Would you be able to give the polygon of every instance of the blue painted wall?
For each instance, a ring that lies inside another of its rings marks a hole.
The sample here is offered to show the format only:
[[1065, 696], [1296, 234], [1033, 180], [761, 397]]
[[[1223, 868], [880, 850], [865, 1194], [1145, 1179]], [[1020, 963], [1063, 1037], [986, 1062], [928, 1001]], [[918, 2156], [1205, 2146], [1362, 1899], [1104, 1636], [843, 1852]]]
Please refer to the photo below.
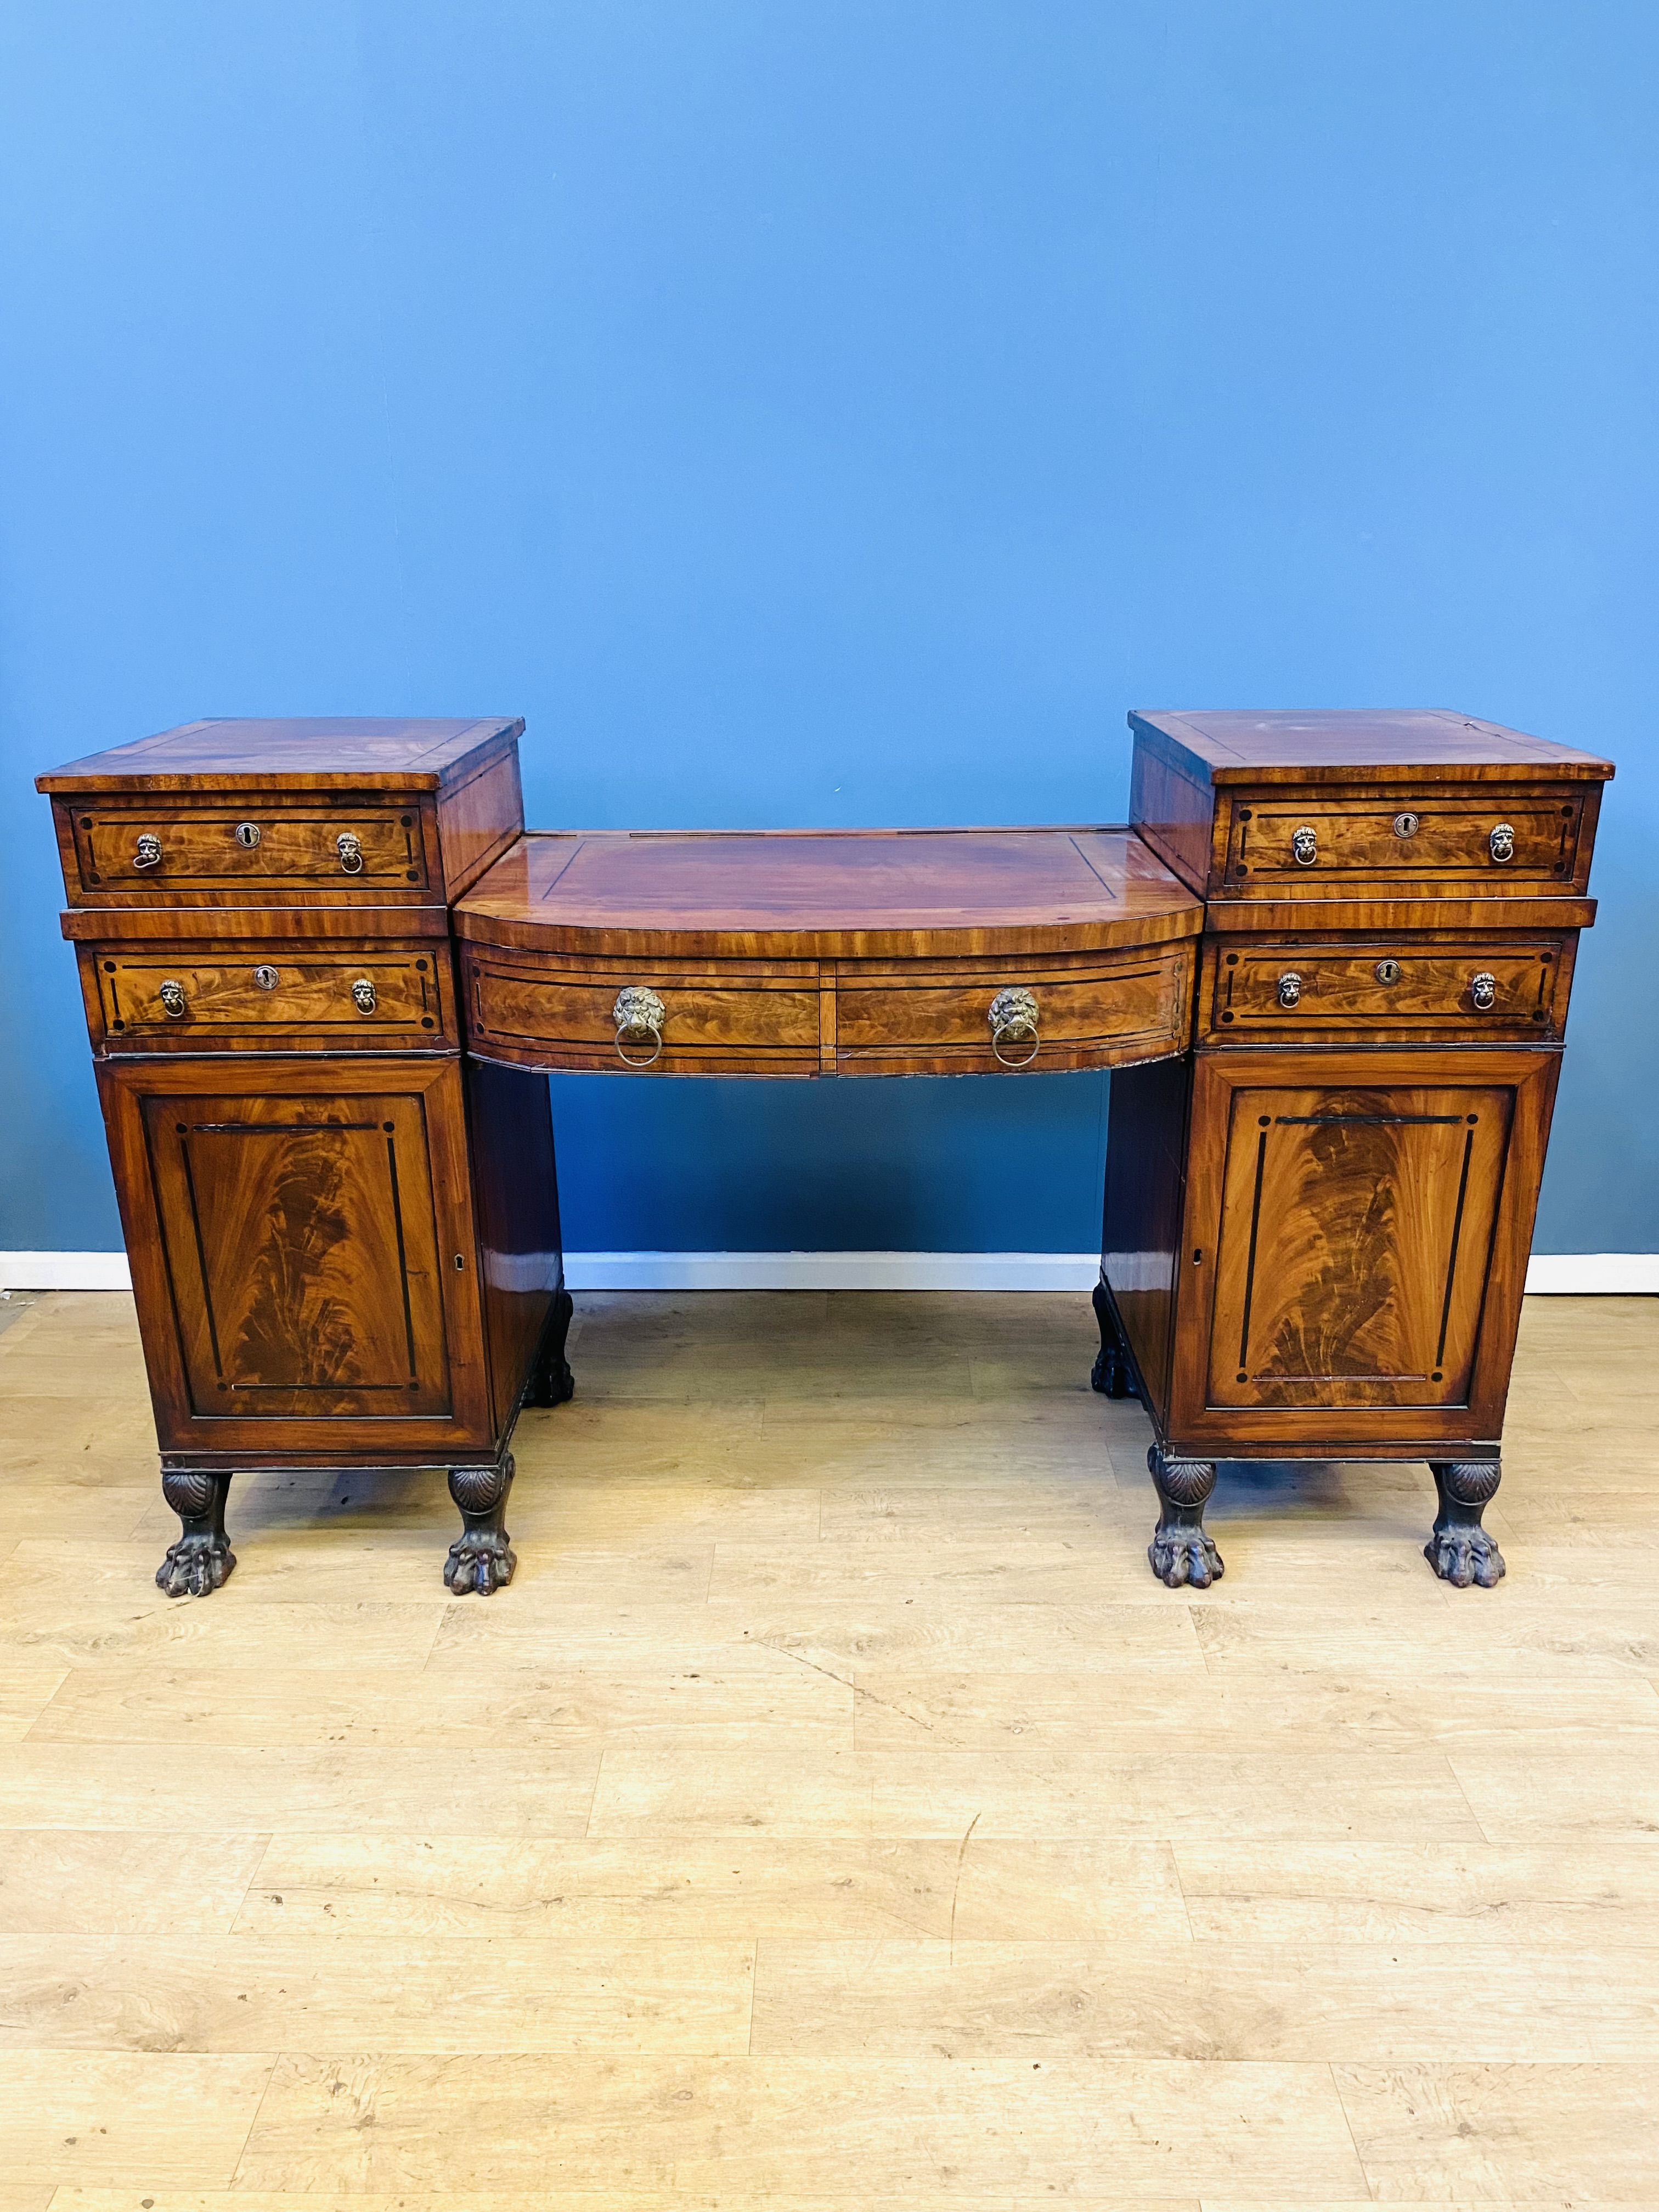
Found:
[[[37, 768], [201, 714], [523, 711], [530, 818], [542, 825], [832, 824], [1121, 818], [1128, 705], [1447, 704], [1617, 757], [1597, 863], [1604, 920], [1586, 942], [1538, 1244], [1550, 1250], [1659, 1248], [1659, 1055], [1654, 1026], [1659, 153], [1659, 12], [1644, 0], [9, 0], [1, 14], [0, 829], [0, 1247], [115, 1247], [118, 1239]], [[556, 1083], [570, 1246], [1087, 1249], [1097, 1230], [1103, 1079], [793, 1085]]]

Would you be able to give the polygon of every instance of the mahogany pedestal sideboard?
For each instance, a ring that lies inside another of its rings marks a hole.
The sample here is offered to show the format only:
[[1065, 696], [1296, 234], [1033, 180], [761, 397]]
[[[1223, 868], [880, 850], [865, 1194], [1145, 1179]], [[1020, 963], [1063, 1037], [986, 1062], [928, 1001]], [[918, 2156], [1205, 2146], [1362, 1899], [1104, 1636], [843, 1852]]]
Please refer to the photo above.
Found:
[[1224, 1571], [1203, 1516], [1220, 1460], [1424, 1459], [1441, 1498], [1426, 1558], [1445, 1580], [1492, 1586], [1504, 1567], [1480, 1515], [1498, 1486], [1502, 1419], [1571, 984], [1605, 761], [1453, 714], [1138, 714], [1129, 827], [772, 833], [525, 833], [514, 720], [204, 721], [75, 762], [38, 780], [51, 799], [156, 1419], [164, 1492], [183, 1526], [156, 1578], [170, 1595], [209, 1595], [234, 1568], [223, 1515], [234, 1470], [444, 1466], [464, 1524], [444, 1571], [453, 1591], [491, 1594], [515, 1566], [505, 1521], [519, 1410], [571, 1395], [548, 1070], [811, 1077], [1113, 1068], [1094, 1387], [1146, 1404], [1160, 1514], [1148, 1558], [1167, 1585], [1205, 1587]]

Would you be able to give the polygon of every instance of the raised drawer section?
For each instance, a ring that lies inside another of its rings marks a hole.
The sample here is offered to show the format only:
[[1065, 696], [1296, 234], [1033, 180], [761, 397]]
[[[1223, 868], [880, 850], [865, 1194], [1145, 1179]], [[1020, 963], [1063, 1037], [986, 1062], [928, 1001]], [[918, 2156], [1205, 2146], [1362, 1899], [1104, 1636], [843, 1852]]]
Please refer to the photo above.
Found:
[[1267, 789], [1229, 795], [1221, 884], [1231, 895], [1273, 898], [1339, 896], [1371, 884], [1410, 885], [1418, 896], [1502, 896], [1510, 889], [1581, 889], [1588, 869], [1588, 837], [1581, 863], [1585, 795], [1582, 787], [1559, 786], [1521, 796], [1500, 787], [1408, 789], [1339, 798], [1316, 788], [1300, 793]]
[[871, 963], [840, 963], [836, 989], [836, 1066], [840, 1073], [992, 1073], [1002, 1068], [1063, 1071], [1155, 1059], [1185, 1048], [1190, 1023], [1191, 943], [1181, 943], [1048, 962], [916, 963], [902, 968]]
[[[814, 1074], [820, 1065], [820, 991], [816, 963], [592, 963], [533, 955], [524, 958], [478, 945], [465, 952], [464, 988], [469, 1043], [481, 1055], [535, 1066], [660, 1073]], [[617, 1009], [620, 994], [628, 990], [652, 994], [661, 1011], [634, 1000]]]
[[1484, 1037], [1548, 1042], [1559, 1041], [1565, 1026], [1577, 936], [1565, 933], [1537, 938], [1483, 939], [1468, 937], [1227, 938], [1206, 940], [1200, 1020], [1200, 1041], [1213, 1044], [1259, 1042], [1269, 1036], [1287, 1042], [1356, 1040], [1477, 1042]]
[[262, 898], [298, 893], [340, 898], [422, 895], [431, 880], [426, 820], [419, 802], [357, 802], [349, 796], [298, 803], [254, 794], [231, 805], [196, 805], [180, 800], [122, 799], [76, 805], [57, 802], [70, 898], [82, 903], [178, 902], [181, 894], [215, 894], [210, 903], [235, 902], [254, 891]]
[[315, 945], [293, 940], [270, 944], [88, 945], [77, 949], [94, 1046], [106, 1053], [242, 1049], [279, 1051], [405, 1050], [456, 1043], [448, 1007], [447, 949], [424, 945]]

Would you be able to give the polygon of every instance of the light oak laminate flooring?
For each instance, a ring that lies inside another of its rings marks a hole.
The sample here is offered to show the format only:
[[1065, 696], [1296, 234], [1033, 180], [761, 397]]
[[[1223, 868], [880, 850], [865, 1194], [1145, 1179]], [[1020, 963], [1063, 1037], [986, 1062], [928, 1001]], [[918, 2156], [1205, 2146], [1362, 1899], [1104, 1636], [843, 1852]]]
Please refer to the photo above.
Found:
[[1492, 1526], [1510, 1563], [1498, 1590], [1450, 1591], [1420, 1559], [1434, 1498], [1425, 1467], [1228, 1467], [1208, 1516], [1228, 1565], [1212, 1591], [1170, 1593], [1151, 1579], [1145, 1416], [1088, 1390], [1093, 1320], [1080, 1297], [815, 1295], [586, 1296], [571, 1342], [578, 1399], [522, 1419], [511, 1515], [520, 1571], [495, 1600], [450, 1599], [440, 1576], [454, 1518], [441, 1474], [238, 1477], [229, 1499], [238, 1572], [210, 1601], [167, 1601], [151, 1577], [176, 1525], [161, 1505], [131, 1304], [112, 1293], [21, 1297], [0, 1323], [0, 2212], [1270, 2212], [1287, 2206], [1659, 2204], [1659, 1300], [1528, 1301]]

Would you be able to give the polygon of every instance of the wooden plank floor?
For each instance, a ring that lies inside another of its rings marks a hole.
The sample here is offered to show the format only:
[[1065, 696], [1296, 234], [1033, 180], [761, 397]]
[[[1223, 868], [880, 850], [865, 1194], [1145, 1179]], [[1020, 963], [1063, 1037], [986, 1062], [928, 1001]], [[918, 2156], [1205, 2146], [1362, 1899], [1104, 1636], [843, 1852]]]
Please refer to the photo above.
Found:
[[934, 2212], [969, 2208], [1659, 2204], [1659, 1300], [1529, 1301], [1511, 1406], [1505, 1486], [1489, 1517], [1510, 1563], [1497, 1592], [1449, 1590], [1420, 1558], [1434, 1501], [1425, 1468], [1225, 1468], [1211, 1516], [1228, 1573], [1209, 1594], [1170, 1594], [1151, 1579], [1145, 1417], [1087, 1389], [1094, 1327], [1079, 1297], [589, 1296], [571, 1346], [579, 1398], [520, 1424], [514, 1585], [492, 1601], [448, 1599], [439, 1575], [456, 1522], [440, 1476], [239, 1478], [230, 1499], [238, 1572], [210, 1601], [167, 1601], [151, 1579], [168, 1536], [130, 1301], [55, 1294], [3, 1310], [0, 1408], [0, 2212]]

